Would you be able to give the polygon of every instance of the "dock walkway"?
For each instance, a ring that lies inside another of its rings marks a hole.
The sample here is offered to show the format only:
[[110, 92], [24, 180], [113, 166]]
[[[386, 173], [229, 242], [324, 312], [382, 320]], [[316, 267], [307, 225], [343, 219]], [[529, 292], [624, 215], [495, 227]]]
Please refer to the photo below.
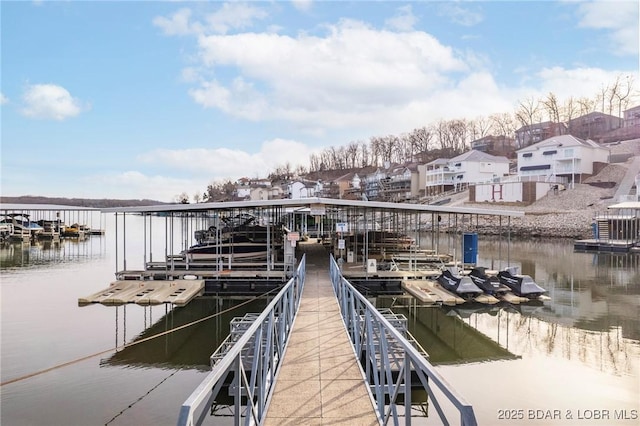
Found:
[[365, 425], [378, 425], [376, 413], [357, 359], [342, 320], [337, 300], [332, 289], [329, 273], [328, 254], [320, 244], [302, 244], [298, 247], [307, 255], [305, 284], [299, 309], [266, 417], [266, 425], [322, 425], [326, 424]]

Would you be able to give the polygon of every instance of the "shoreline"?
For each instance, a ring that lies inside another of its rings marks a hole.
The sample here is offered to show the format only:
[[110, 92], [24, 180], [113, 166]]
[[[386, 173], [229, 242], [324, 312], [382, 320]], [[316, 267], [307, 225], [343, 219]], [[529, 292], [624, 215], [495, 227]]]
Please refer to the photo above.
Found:
[[[589, 239], [594, 238], [592, 224], [596, 216], [606, 212], [608, 206], [617, 203], [614, 199], [617, 190], [628, 169], [627, 164], [609, 164], [598, 174], [587, 179], [582, 183], [577, 183], [574, 188], [569, 188], [558, 193], [549, 192], [537, 201], [529, 205], [521, 205], [493, 203], [477, 203], [468, 201], [468, 192], [459, 195], [452, 205], [470, 207], [480, 210], [484, 208], [496, 210], [516, 210], [524, 212], [524, 217], [510, 217], [510, 225], [511, 235], [521, 237]], [[476, 220], [475, 216], [470, 223], [466, 223], [463, 227], [480, 235], [500, 235], [500, 218], [481, 215]], [[503, 236], [507, 231], [508, 219], [502, 218]], [[440, 223], [440, 229], [447, 232], [448, 225]], [[603, 183], [613, 183], [607, 188]]]

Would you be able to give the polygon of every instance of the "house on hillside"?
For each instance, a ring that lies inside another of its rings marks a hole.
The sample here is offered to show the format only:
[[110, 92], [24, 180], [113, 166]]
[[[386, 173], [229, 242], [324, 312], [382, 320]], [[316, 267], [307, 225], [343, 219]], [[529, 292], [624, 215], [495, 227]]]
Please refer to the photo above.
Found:
[[[412, 169], [408, 166], [398, 164], [388, 168], [386, 172], [386, 177], [380, 180], [379, 185], [379, 192], [378, 199], [382, 201], [395, 202], [403, 202], [412, 199]], [[411, 166], [417, 171], [417, 168], [412, 165]]]
[[488, 153], [500, 153], [500, 155], [505, 155], [513, 151], [514, 147], [514, 142], [513, 138], [509, 138], [505, 136], [496, 136], [491, 135], [475, 140], [470, 143], [471, 150], [472, 149]]
[[335, 179], [333, 182], [338, 188], [338, 198], [343, 199], [356, 199], [358, 200], [362, 198], [362, 194], [361, 179], [359, 174], [355, 172], [351, 172], [346, 174]]
[[398, 165], [387, 162], [382, 167], [378, 167], [371, 172], [364, 175], [361, 181], [361, 185], [363, 188], [363, 193], [367, 200], [380, 200], [382, 187], [381, 181], [387, 178], [392, 169]]
[[628, 128], [636, 128], [640, 129], [640, 105], [633, 107], [624, 111], [624, 118], [623, 127]]
[[574, 119], [570, 120], [568, 124], [569, 134], [582, 139], [598, 140], [607, 133], [622, 127], [623, 125], [623, 120], [619, 117], [614, 116], [598, 112], [593, 112]]
[[515, 131], [516, 147], [518, 148], [522, 148], [549, 138], [555, 136], [559, 136], [567, 134], [567, 126], [563, 123], [558, 123], [547, 121], [548, 122], [538, 123], [531, 125], [525, 125]]
[[541, 180], [565, 183], [574, 182], [581, 182], [581, 180], [594, 174], [594, 170], [609, 162], [609, 151], [594, 141], [581, 139], [570, 135], [563, 135], [549, 138], [535, 144], [528, 146], [517, 151], [518, 165], [517, 164], [518, 176], [523, 180]]
[[425, 181], [426, 195], [434, 195], [451, 190], [455, 190], [464, 188], [471, 184], [498, 180], [509, 174], [509, 160], [505, 157], [495, 156], [476, 150], [470, 150], [451, 159], [438, 159], [426, 164]]
[[288, 194], [288, 198], [294, 199], [309, 198], [318, 196], [318, 194], [322, 193], [323, 187], [322, 181], [311, 181], [295, 180], [297, 181], [290, 182], [287, 186]]
[[640, 105], [624, 111], [623, 124], [621, 128], [613, 130], [599, 138], [599, 141], [603, 143], [616, 142], [636, 139], [640, 139]]

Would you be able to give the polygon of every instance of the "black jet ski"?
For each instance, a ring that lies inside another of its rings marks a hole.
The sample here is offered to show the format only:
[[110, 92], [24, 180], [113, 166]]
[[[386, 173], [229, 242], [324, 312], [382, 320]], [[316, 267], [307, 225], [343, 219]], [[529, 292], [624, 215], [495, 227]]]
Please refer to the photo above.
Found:
[[454, 275], [449, 269], [445, 269], [437, 279], [437, 282], [446, 290], [456, 294], [467, 300], [483, 293], [483, 290], [478, 287], [473, 281], [472, 279], [467, 276], [462, 276]]
[[498, 277], [494, 275], [486, 275], [486, 267], [474, 267], [470, 272], [469, 276], [475, 284], [487, 294], [494, 296], [500, 296], [509, 291], [511, 289], [505, 285], [501, 283]]
[[510, 288], [516, 295], [530, 299], [535, 299], [547, 292], [541, 287], [528, 275], [517, 274], [513, 268], [507, 268], [504, 270], [499, 272], [498, 275], [500, 282]]

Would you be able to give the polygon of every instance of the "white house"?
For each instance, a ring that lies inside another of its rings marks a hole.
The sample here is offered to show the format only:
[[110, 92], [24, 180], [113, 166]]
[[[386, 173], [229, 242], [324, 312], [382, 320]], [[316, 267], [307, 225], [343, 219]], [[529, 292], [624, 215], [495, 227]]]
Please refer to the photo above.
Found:
[[313, 182], [304, 182], [299, 180], [291, 182], [288, 186], [289, 198], [293, 199], [308, 198], [317, 196], [317, 194], [321, 193], [323, 189], [323, 184], [321, 181]]
[[451, 159], [437, 159], [427, 164], [425, 173], [426, 191], [427, 196], [453, 189], [461, 188], [471, 184], [495, 181], [509, 174], [509, 161], [506, 157], [500, 156], [495, 156], [476, 150], [471, 150]]
[[593, 141], [580, 139], [570, 135], [563, 135], [549, 138], [530, 146], [517, 150], [518, 162], [518, 176], [523, 180], [530, 178], [537, 180], [568, 182], [579, 182], [583, 179], [594, 174], [594, 163], [609, 163], [609, 151]]

